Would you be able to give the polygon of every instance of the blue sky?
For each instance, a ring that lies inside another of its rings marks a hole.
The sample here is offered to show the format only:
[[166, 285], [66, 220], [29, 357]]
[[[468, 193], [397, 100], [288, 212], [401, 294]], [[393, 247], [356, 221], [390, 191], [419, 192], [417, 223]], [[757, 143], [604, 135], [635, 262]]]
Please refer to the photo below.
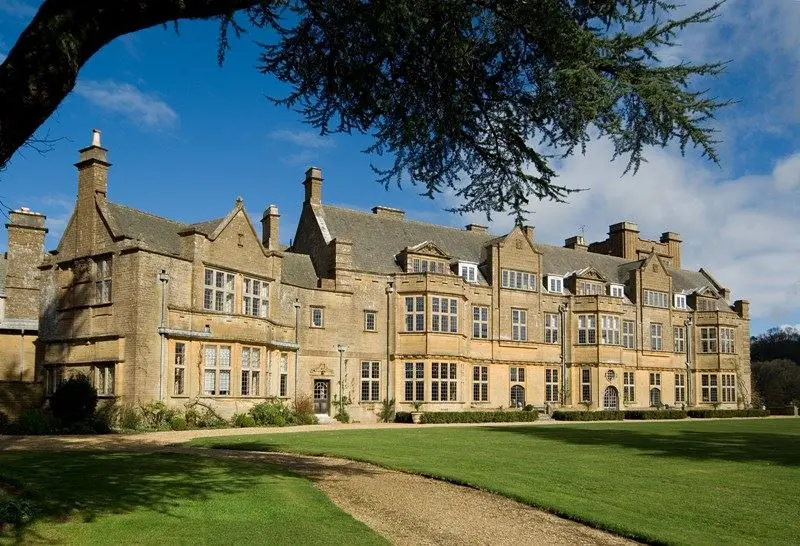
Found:
[[[370, 142], [369, 137], [344, 135], [321, 138], [293, 112], [272, 105], [265, 97], [282, 94], [280, 84], [256, 71], [258, 48], [254, 42], [271, 38], [261, 30], [236, 40], [223, 68], [216, 66], [216, 24], [182, 22], [178, 32], [160, 27], [124, 37], [110, 44], [82, 69], [77, 87], [38, 134], [60, 139], [52, 152], [42, 156], [31, 150], [20, 151], [0, 177], [0, 198], [7, 207], [27, 206], [48, 216], [47, 248], [54, 248], [74, 206], [77, 150], [89, 143], [91, 128], [99, 128], [113, 164], [108, 185], [111, 200], [185, 222], [223, 216], [241, 195], [254, 222], [270, 202], [280, 206], [283, 242], [292, 237], [300, 209], [303, 173], [310, 164], [322, 167], [324, 175], [323, 202], [364, 209], [380, 204], [404, 209], [410, 218], [462, 227], [472, 221], [487, 223], [484, 215], [456, 216], [443, 211], [455, 203], [451, 194], [430, 202], [413, 187], [385, 189], [374, 181], [369, 162], [382, 160], [360, 153]], [[570, 204], [536, 203], [528, 223], [536, 226], [536, 239], [555, 245], [580, 232], [590, 241], [604, 239], [609, 225], [624, 219], [637, 222], [644, 238], [656, 238], [665, 230], [683, 235], [683, 264], [688, 269], [706, 268], [738, 298], [750, 299], [753, 334], [775, 325], [800, 325], [800, 76], [800, 6], [797, 0], [729, 0], [714, 23], [686, 32], [678, 46], [661, 52], [663, 60], [731, 60], [727, 73], [716, 80], [701, 82], [716, 95], [739, 100], [719, 116], [721, 166], [713, 165], [690, 152], [683, 158], [675, 148], [652, 150], [639, 173], [622, 177], [623, 163], [610, 163], [611, 149], [606, 141], [595, 142], [585, 155], [557, 162], [562, 184], [590, 189], [570, 199]], [[32, 0], [0, 0], [0, 61], [35, 12], [38, 3]], [[510, 217], [495, 217], [489, 228], [501, 234], [513, 226]], [[692, 10], [710, 4], [710, 0], [691, 0]]]

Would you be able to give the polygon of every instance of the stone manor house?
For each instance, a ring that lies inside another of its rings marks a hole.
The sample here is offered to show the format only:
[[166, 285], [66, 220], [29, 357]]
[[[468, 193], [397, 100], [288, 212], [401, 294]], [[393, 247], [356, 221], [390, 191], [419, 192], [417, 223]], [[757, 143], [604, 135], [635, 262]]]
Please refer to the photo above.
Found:
[[636, 224], [624, 221], [610, 226], [607, 240], [587, 244], [581, 236], [569, 237], [561, 247], [537, 242], [533, 227], [518, 227], [498, 237], [476, 223], [459, 229], [406, 219], [402, 210], [378, 206], [369, 212], [324, 205], [322, 171], [311, 167], [304, 176], [305, 198], [291, 248], [279, 244], [279, 208], [267, 206], [257, 231], [240, 198], [223, 217], [187, 225], [110, 201], [107, 154], [96, 131], [91, 145], [79, 151], [77, 204], [56, 250], [44, 254], [45, 217], [22, 208], [9, 214], [7, 255], [0, 263], [0, 392], [31, 384], [50, 394], [64, 377], [81, 371], [92, 377], [100, 395], [130, 402], [158, 400], [177, 406], [198, 398], [215, 405], [224, 415], [243, 411], [268, 397], [313, 396], [316, 413], [333, 415], [335, 401], [344, 397], [355, 420], [375, 420], [382, 399], [396, 399], [399, 410], [410, 410], [414, 401], [425, 402], [424, 410], [460, 410], [519, 407], [620, 408], [708, 405], [731, 407], [750, 403], [749, 302], [731, 299], [731, 293], [705, 270], [682, 270], [680, 236], [668, 231], [657, 241], [641, 239]]

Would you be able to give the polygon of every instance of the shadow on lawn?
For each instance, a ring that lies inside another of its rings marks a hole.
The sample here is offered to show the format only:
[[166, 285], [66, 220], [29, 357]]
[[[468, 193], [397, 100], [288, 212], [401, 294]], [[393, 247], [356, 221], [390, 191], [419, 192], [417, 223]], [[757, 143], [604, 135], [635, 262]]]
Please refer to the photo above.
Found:
[[800, 436], [774, 433], [706, 430], [676, 430], [671, 428], [659, 433], [637, 430], [633, 427], [617, 428], [603, 426], [582, 428], [573, 426], [521, 427], [490, 427], [492, 431], [522, 434], [572, 444], [617, 446], [644, 452], [648, 455], [706, 460], [716, 459], [740, 462], [760, 461], [787, 466], [800, 466]]
[[48, 540], [34, 534], [30, 526], [38, 521], [66, 522], [71, 521], [90, 522], [104, 514], [117, 514], [143, 509], [174, 515], [171, 510], [184, 501], [206, 501], [210, 494], [241, 492], [253, 487], [256, 475], [290, 476], [290, 473], [273, 466], [222, 462], [195, 456], [163, 453], [55, 452], [2, 452], [0, 456], [0, 483], [9, 484], [19, 491], [19, 495], [32, 501], [35, 507], [33, 515], [16, 534], [17, 541]]

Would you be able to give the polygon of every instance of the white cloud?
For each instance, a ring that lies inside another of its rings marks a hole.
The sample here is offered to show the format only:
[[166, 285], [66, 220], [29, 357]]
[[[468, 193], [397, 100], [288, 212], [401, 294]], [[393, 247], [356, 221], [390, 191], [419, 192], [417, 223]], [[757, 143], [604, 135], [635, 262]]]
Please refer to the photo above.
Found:
[[[682, 266], [686, 269], [708, 268], [721, 284], [731, 287], [733, 297], [751, 300], [751, 314], [777, 322], [787, 322], [800, 306], [800, 237], [800, 185], [796, 178], [800, 164], [800, 151], [780, 160], [770, 172], [733, 179], [727, 178], [712, 164], [667, 150], [652, 150], [636, 176], [620, 177], [624, 164], [609, 162], [613, 147], [606, 141], [598, 141], [589, 148], [586, 156], [571, 157], [557, 164], [556, 169], [560, 174], [559, 182], [571, 187], [590, 187], [588, 191], [571, 196], [569, 204], [533, 203], [529, 223], [536, 225], [536, 239], [542, 242], [560, 246], [568, 236], [580, 234], [583, 226], [588, 242], [606, 239], [608, 225], [627, 219], [638, 224], [641, 238], [657, 240], [662, 232], [673, 231], [682, 235]], [[492, 232], [505, 233], [511, 229], [514, 221], [509, 217], [498, 217], [491, 222]], [[475, 214], [463, 220], [486, 223], [485, 215]]]
[[330, 148], [334, 146], [334, 142], [330, 138], [322, 136], [315, 132], [311, 131], [281, 130], [276, 130], [269, 133], [269, 137], [274, 140], [292, 144], [299, 147], [304, 148], [316, 149], [323, 148]]
[[20, 18], [31, 18], [38, 11], [38, 6], [30, 3], [19, 0], [0, 0], [0, 13], [5, 13], [13, 17]]
[[174, 126], [178, 119], [178, 114], [165, 102], [153, 94], [143, 92], [132, 84], [109, 81], [97, 81], [87, 80], [78, 83], [75, 89], [75, 93], [91, 102], [96, 106], [107, 111], [124, 115], [133, 123], [147, 129], [169, 128]]

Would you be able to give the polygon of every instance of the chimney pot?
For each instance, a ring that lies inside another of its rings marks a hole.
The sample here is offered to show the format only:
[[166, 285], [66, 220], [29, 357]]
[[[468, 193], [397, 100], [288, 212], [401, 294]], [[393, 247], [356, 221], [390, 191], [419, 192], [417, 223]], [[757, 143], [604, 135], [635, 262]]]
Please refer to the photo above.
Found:
[[97, 147], [101, 147], [101, 131], [97, 129], [93, 129], [92, 132], [92, 144], [90, 145]]
[[395, 208], [380, 206], [376, 206], [371, 209], [374, 214], [383, 217], [399, 219], [404, 219], [405, 212], [403, 210]]

